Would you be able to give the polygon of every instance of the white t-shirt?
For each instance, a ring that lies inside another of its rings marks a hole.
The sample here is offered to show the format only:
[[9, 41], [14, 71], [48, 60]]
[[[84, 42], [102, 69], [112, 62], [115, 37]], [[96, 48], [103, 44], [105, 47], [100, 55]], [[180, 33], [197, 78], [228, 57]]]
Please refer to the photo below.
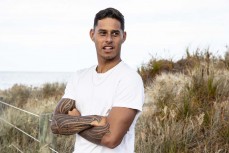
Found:
[[144, 89], [141, 77], [139, 75], [136, 71], [132, 69], [123, 62], [121, 62], [105, 73], [96, 73], [96, 66], [76, 72], [67, 84], [63, 98], [68, 98], [72, 99], [76, 101], [76, 108], [80, 111], [82, 116], [91, 115], [96, 115], [107, 116], [112, 107], [123, 107], [135, 109], [139, 110], [129, 130], [123, 139], [120, 145], [113, 149], [91, 143], [82, 137], [76, 134], [76, 140], [74, 149], [74, 153], [134, 153], [134, 144], [135, 132], [134, 128], [139, 115], [142, 110], [142, 106], [144, 102]]

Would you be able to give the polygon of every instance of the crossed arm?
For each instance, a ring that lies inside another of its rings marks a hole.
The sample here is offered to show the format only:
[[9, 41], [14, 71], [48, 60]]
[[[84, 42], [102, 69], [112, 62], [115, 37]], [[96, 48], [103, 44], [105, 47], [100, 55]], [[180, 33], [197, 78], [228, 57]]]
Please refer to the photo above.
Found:
[[102, 126], [106, 124], [106, 118], [101, 116], [94, 115], [86, 116], [80, 116], [80, 113], [77, 111], [75, 111], [75, 114], [71, 115], [72, 114], [68, 114], [74, 109], [76, 110], [75, 105], [75, 101], [70, 99], [66, 99], [64, 98], [60, 100], [54, 112], [51, 125], [52, 132], [55, 134], [70, 135], [81, 132], [82, 131], [90, 128], [94, 126]]
[[75, 101], [70, 99], [61, 99], [56, 108], [54, 114], [51, 125], [52, 132], [56, 134], [70, 135], [77, 133], [89, 141], [96, 144], [105, 146], [110, 148], [114, 148], [120, 144], [124, 136], [128, 130], [134, 119], [137, 112], [137, 110], [127, 108], [119, 107], [113, 107], [107, 117], [99, 116], [95, 115], [85, 116], [80, 116], [80, 112], [75, 108]]

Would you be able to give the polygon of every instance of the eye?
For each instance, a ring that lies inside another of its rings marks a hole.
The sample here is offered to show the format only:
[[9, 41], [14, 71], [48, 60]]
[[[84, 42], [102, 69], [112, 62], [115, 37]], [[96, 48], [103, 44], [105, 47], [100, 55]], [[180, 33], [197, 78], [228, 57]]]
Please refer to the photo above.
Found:
[[104, 36], [106, 35], [106, 32], [105, 31], [101, 31], [100, 30], [99, 35]]
[[116, 37], [119, 35], [119, 32], [113, 32], [112, 35]]

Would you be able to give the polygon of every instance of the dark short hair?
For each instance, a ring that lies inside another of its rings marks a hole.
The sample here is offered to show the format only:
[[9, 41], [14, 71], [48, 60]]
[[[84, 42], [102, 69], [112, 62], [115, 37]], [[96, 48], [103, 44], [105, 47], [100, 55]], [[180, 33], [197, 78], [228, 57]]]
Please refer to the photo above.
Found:
[[124, 22], [124, 17], [117, 9], [113, 8], [107, 8], [105, 9], [100, 11], [95, 15], [94, 22], [94, 29], [97, 26], [98, 22], [98, 20], [101, 20], [105, 18], [110, 18], [117, 19], [121, 24], [121, 28], [124, 32], [125, 25], [124, 27], [125, 20]]

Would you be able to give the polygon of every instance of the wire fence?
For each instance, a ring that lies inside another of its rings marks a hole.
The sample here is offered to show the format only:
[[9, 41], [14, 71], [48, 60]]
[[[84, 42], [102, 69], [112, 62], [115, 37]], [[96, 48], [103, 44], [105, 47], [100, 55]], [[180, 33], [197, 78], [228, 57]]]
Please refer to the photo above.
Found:
[[[52, 153], [57, 153], [59, 152], [55, 150], [55, 141], [54, 136], [50, 131], [50, 129], [51, 113], [43, 114], [38, 115], [33, 113], [14, 106], [9, 104], [2, 101], [0, 101], [0, 108], [2, 109], [0, 112], [0, 121], [12, 127], [23, 134], [39, 144], [39, 149], [38, 147], [39, 152]], [[8, 119], [12, 117], [13, 116], [7, 117], [5, 111], [7, 107], [10, 108], [14, 109], [14, 111], [20, 111], [20, 113], [24, 113], [37, 119], [38, 119], [38, 128], [37, 135], [33, 135], [28, 133], [28, 131], [26, 131], [23, 129], [19, 127], [14, 123], [13, 124], [11, 119]], [[22, 153], [26, 152], [26, 150], [22, 150], [20, 147], [13, 143], [9, 145], [10, 148], [14, 148], [15, 149], [19, 152]]]

